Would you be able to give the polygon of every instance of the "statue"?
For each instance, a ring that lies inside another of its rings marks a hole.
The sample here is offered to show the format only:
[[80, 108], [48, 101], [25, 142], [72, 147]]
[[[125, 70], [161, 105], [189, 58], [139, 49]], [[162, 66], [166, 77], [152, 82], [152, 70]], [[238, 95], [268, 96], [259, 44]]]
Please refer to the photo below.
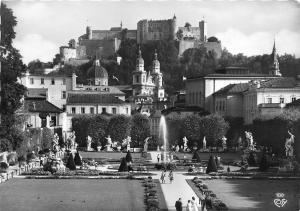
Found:
[[112, 140], [109, 134], [107, 138], [106, 136], [105, 138], [107, 141], [106, 147], [107, 151], [112, 151], [111, 144], [112, 146]]
[[287, 138], [285, 144], [286, 152], [286, 156], [289, 158], [293, 157], [293, 148], [292, 144], [294, 143], [294, 137], [295, 137], [289, 130], [288, 133], [290, 136], [290, 138]]
[[204, 136], [203, 141], [203, 150], [206, 150], [206, 136]]
[[148, 142], [151, 137], [147, 137], [144, 141], [144, 152], [147, 152], [148, 150]]
[[68, 150], [72, 150], [77, 149], [75, 148], [77, 143], [75, 141], [76, 137], [75, 135], [75, 131], [72, 131], [71, 135], [68, 137], [67, 142], [67, 148]]
[[91, 147], [92, 139], [88, 134], [87, 139], [87, 151], [91, 151]]
[[187, 150], [187, 146], [188, 140], [186, 137], [187, 136], [183, 137], [183, 142], [184, 146], [183, 150], [186, 151]]
[[226, 143], [227, 139], [224, 135], [221, 140], [222, 140], [222, 146], [223, 150], [226, 150], [227, 148], [227, 141]]
[[130, 149], [131, 137], [129, 135], [127, 138], [127, 151], [130, 151]]
[[176, 145], [175, 151], [178, 152], [179, 152], [180, 148], [179, 145]]
[[129, 151], [130, 151], [130, 147], [131, 137], [130, 136], [126, 136], [128, 137], [124, 139], [122, 143], [122, 146], [126, 146], [126, 150]]
[[253, 137], [251, 132], [245, 131], [245, 134], [248, 146], [247, 146], [250, 150], [254, 150], [253, 143]]
[[52, 141], [53, 150], [55, 153], [56, 154], [59, 150], [59, 137], [57, 133], [55, 133]]

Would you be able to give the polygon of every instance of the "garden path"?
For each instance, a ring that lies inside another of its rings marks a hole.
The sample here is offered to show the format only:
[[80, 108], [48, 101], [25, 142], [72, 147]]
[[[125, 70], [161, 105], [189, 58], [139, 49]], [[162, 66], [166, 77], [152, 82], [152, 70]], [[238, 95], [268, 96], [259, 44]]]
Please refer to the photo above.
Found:
[[[174, 180], [172, 184], [168, 181], [170, 180], [166, 176], [166, 183], [161, 184], [162, 189], [166, 202], [169, 211], [175, 211], [175, 203], [180, 197], [182, 198], [183, 210], [187, 209], [186, 208], [187, 201], [190, 200], [193, 196], [196, 198], [196, 202], [199, 202], [199, 198], [197, 197], [195, 193], [185, 180], [194, 178], [194, 176], [186, 176], [182, 174], [185, 172], [175, 172], [173, 173], [174, 177]], [[157, 174], [153, 177], [156, 179], [160, 179], [160, 173], [154, 172], [150, 172]], [[168, 177], [168, 172], [167, 171], [167, 175]]]

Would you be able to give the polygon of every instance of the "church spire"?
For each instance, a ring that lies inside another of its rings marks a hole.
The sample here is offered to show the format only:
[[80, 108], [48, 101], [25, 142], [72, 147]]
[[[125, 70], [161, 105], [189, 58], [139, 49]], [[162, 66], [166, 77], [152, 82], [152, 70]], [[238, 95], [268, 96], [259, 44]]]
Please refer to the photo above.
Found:
[[273, 48], [271, 56], [272, 58], [271, 73], [273, 75], [277, 76], [281, 76], [280, 69], [279, 70], [279, 65], [278, 56], [276, 48], [275, 39], [274, 40]]

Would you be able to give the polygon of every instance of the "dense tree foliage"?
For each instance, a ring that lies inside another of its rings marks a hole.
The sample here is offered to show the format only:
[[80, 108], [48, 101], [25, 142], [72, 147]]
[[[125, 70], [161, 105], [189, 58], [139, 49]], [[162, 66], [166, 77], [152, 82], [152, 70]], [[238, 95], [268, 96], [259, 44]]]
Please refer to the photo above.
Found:
[[22, 133], [19, 129], [20, 120], [23, 120], [15, 114], [16, 110], [20, 108], [22, 104], [21, 100], [25, 92], [26, 88], [22, 85], [17, 82], [17, 78], [23, 75], [26, 70], [21, 58], [19, 51], [12, 46], [13, 39], [14, 39], [16, 34], [14, 28], [17, 23], [16, 18], [13, 14], [13, 11], [7, 7], [4, 3], [1, 3], [1, 40], [0, 44], [2, 48], [1, 57], [1, 106], [0, 110], [1, 114], [1, 122], [0, 135], [1, 143], [7, 142], [4, 144], [15, 149], [21, 144], [22, 140]]
[[108, 127], [107, 135], [108, 133], [111, 137], [113, 142], [114, 141], [117, 141], [118, 143], [122, 143], [123, 140], [129, 136], [130, 136], [131, 122], [131, 121], [130, 117], [123, 115], [116, 115], [112, 117], [111, 118]]
[[150, 122], [148, 117], [144, 115], [138, 113], [138, 114], [133, 115], [131, 121], [131, 137], [132, 145], [142, 147], [145, 139], [150, 136]]
[[215, 161], [214, 156], [211, 155], [209, 159], [208, 164], [206, 169], [206, 173], [208, 174], [212, 172], [217, 172], [217, 166]]
[[92, 139], [95, 146], [100, 146], [100, 143], [102, 146], [106, 144], [106, 141], [105, 137], [107, 129], [109, 123], [109, 119], [107, 116], [101, 115], [96, 115], [92, 117], [91, 116], [88, 126], [87, 135], [91, 136]]

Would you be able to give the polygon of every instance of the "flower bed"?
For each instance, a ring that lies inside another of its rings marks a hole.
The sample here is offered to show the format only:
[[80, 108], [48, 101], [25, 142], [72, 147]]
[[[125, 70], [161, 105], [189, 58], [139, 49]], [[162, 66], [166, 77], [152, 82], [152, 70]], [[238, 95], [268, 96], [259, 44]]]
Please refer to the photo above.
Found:
[[148, 177], [147, 179], [144, 179], [145, 195], [145, 202], [148, 211], [158, 211], [159, 209], [159, 203], [157, 191], [157, 184], [154, 183], [152, 177]]
[[200, 191], [200, 192], [206, 196], [205, 201], [206, 199], [206, 205], [209, 207], [213, 207], [217, 210], [222, 211], [227, 211], [228, 209], [228, 207], [218, 198], [217, 197], [215, 193], [212, 192], [214, 191], [209, 190], [207, 185], [202, 182], [198, 177], [196, 177], [192, 180], [194, 184]]
[[62, 176], [145, 176], [152, 175], [151, 173], [141, 172], [136, 172], [132, 173], [126, 172], [108, 171], [92, 170], [76, 170], [72, 171], [67, 169], [64, 171], [58, 171], [52, 174], [48, 171], [45, 171], [41, 169], [32, 169], [32, 170], [25, 172], [22, 173], [22, 175], [41, 176], [45, 175]]

